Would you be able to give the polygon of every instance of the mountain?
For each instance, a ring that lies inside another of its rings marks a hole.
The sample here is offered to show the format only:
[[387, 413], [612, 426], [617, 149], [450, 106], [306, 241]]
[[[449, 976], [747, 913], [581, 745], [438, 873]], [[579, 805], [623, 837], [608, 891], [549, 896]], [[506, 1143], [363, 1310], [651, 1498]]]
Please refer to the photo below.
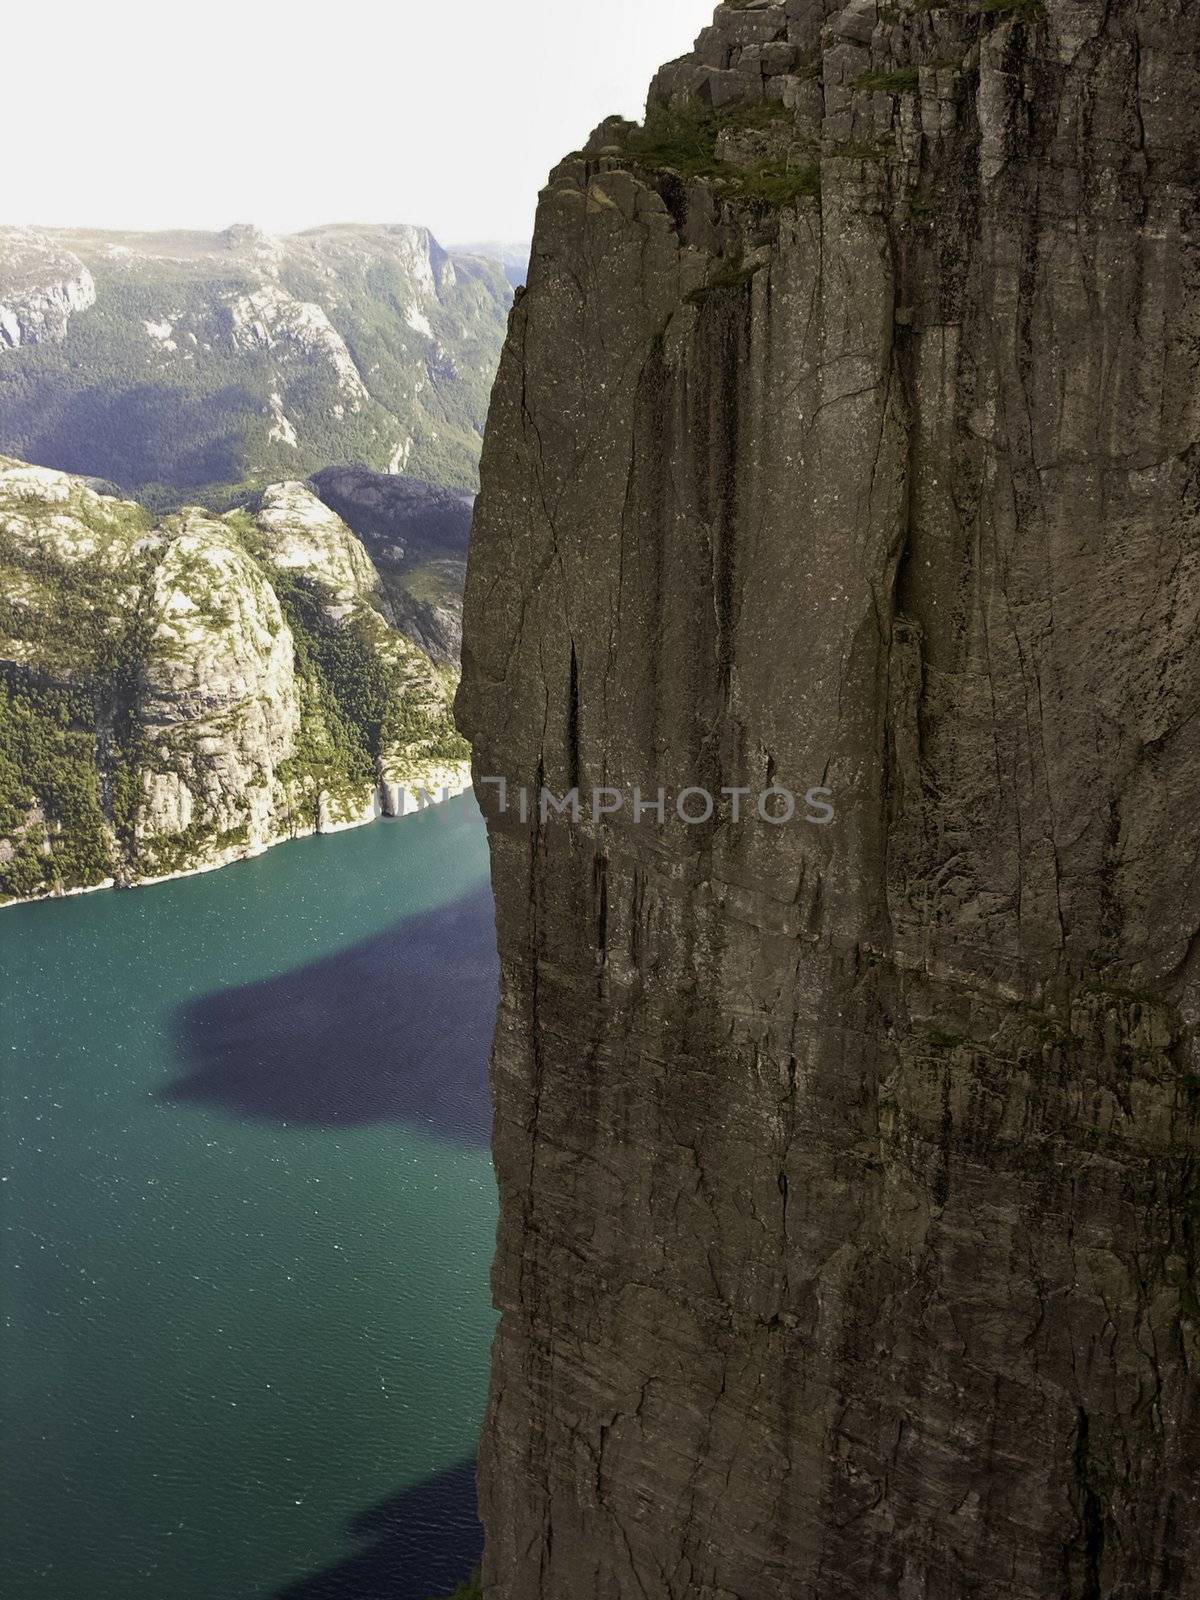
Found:
[[281, 839], [341, 828], [417, 805], [419, 788], [460, 790], [467, 781], [466, 748], [449, 718], [455, 675], [437, 666], [395, 628], [393, 612], [365, 549], [341, 520], [299, 481], [269, 485], [247, 508], [219, 517], [193, 507], [157, 520], [140, 505], [105, 495], [78, 478], [0, 457], [0, 901], [115, 883], [125, 885], [214, 866], [257, 853]]
[[399, 628], [439, 663], [457, 669], [461, 650], [463, 589], [474, 496], [405, 477], [376, 474], [357, 466], [332, 467], [313, 475], [309, 486], [363, 541], [381, 578]]
[[0, 228], [0, 450], [52, 467], [102, 478], [167, 509], [218, 486], [301, 478], [332, 463], [349, 460], [473, 491], [486, 405], [513, 293], [498, 261], [444, 251], [423, 228], [346, 225], [275, 238], [244, 225], [219, 233], [130, 233]]
[[1102, 1600], [1194, 1600], [1200, 1589], [1200, 1054], [1200, 719], [1200, 414], [1196, 405], [1200, 255], [1200, 11], [1168, 2], [752, 3], [721, 6], [695, 49], [658, 75], [644, 125], [613, 119], [555, 170], [541, 199], [528, 288], [517, 302], [490, 412], [469, 565], [459, 712], [488, 814], [503, 980], [492, 1069], [500, 1217], [493, 1285], [501, 1314], [479, 1467], [488, 1600]]
[[523, 287], [527, 279], [530, 255], [529, 245], [488, 241], [477, 241], [455, 247], [462, 253], [497, 261], [501, 264], [508, 282], [515, 288]]

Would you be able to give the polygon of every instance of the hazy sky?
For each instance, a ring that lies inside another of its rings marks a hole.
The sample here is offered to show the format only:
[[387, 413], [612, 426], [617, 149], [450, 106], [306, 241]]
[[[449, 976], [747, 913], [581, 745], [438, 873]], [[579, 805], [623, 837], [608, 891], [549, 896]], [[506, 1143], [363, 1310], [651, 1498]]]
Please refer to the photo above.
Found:
[[535, 198], [551, 165], [611, 112], [640, 116], [649, 79], [659, 63], [685, 51], [711, 16], [716, 0], [285, 0], [106, 0], [60, 0], [51, 8], [22, 3], [6, 9], [3, 27], [6, 68], [0, 99], [0, 145], [4, 158], [0, 222], [150, 228], [252, 221], [276, 232], [335, 221], [426, 222], [444, 241], [527, 236]]

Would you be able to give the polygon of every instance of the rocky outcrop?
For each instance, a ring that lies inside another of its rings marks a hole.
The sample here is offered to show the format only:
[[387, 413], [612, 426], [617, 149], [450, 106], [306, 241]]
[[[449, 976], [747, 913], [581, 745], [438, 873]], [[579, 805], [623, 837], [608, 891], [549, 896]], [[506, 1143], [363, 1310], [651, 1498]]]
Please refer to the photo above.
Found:
[[[371, 397], [346, 344], [320, 305], [297, 299], [275, 284], [269, 284], [223, 303], [227, 334], [234, 349], [240, 352], [270, 351], [285, 364], [290, 358], [305, 366], [325, 367], [334, 384], [338, 403], [353, 413], [361, 410]], [[279, 399], [276, 426], [288, 430], [282, 441], [297, 447], [296, 436]], [[166, 333], [157, 330], [174, 329], [174, 323], [146, 324], [149, 334], [163, 344], [176, 342]]]
[[474, 491], [482, 425], [512, 293], [499, 262], [446, 251], [421, 227], [334, 226], [277, 239], [243, 224], [219, 233], [130, 233], [0, 228], [0, 451], [82, 475], [103, 477], [164, 505], [180, 506], [211, 485], [254, 485], [306, 476], [333, 461], [358, 460], [379, 471], [405, 471]]
[[453, 678], [396, 631], [375, 568], [350, 530], [301, 483], [271, 485], [249, 510], [218, 518], [194, 508], [156, 522], [139, 506], [97, 493], [79, 479], [0, 459], [0, 900], [145, 881], [222, 865], [301, 834], [339, 830], [459, 792], [469, 781], [465, 747], [449, 721]]
[[[480, 1474], [490, 1600], [1079, 1600], [1200, 1594], [1200, 1418], [1196, 1214], [1200, 894], [1194, 874], [1200, 703], [1196, 219], [1200, 77], [1195, 13], [1159, 0], [1137, 9], [1050, 0], [954, 7], [788, 4], [721, 7], [695, 52], [657, 78], [645, 127], [612, 121], [552, 175], [492, 404], [470, 563], [460, 715], [485, 785], [504, 977], [492, 1069], [501, 1214], [494, 1284], [501, 1315]], [[770, 824], [740, 795], [832, 789], [833, 825]], [[624, 795], [604, 816], [510, 803], [520, 786]], [[719, 797], [711, 818], [685, 825], [670, 799], [692, 785]], [[633, 789], [665, 808], [634, 816]]]
[[252, 504], [256, 525], [265, 536], [269, 560], [275, 568], [302, 573], [321, 585], [327, 594], [332, 614], [340, 619], [365, 604], [379, 611], [388, 621], [392, 620], [380, 579], [365, 547], [348, 526], [303, 483], [289, 482], [270, 486]]
[[140, 787], [134, 831], [133, 872], [146, 876], [260, 852], [288, 830], [285, 766], [295, 753], [301, 728], [301, 700], [295, 669], [294, 640], [267, 576], [229, 527], [193, 511], [168, 527], [144, 586], [145, 638], [130, 720]]
[[412, 579], [405, 583], [403, 576], [392, 590], [396, 626], [434, 660], [452, 669], [457, 669], [461, 654], [462, 638], [462, 595], [466, 571], [466, 562], [441, 561], [427, 564], [419, 573], [421, 593]]
[[0, 233], [0, 353], [43, 342], [63, 342], [73, 314], [85, 311], [96, 302], [96, 289], [91, 273], [73, 252], [56, 246], [32, 231], [15, 229]]
[[437, 662], [457, 668], [462, 638], [462, 596], [473, 505], [472, 496], [405, 477], [377, 474], [358, 466], [333, 466], [318, 473], [310, 480], [312, 489], [362, 539], [382, 577], [397, 627]]

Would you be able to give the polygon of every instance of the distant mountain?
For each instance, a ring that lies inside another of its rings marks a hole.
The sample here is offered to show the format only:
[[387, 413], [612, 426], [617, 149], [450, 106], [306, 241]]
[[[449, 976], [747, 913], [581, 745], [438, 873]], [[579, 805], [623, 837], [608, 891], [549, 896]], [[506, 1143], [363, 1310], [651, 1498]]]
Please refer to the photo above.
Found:
[[530, 244], [517, 244], [492, 241], [484, 241], [456, 245], [455, 249], [463, 254], [494, 260], [500, 263], [509, 282], [515, 289], [526, 284], [530, 255]]
[[345, 225], [275, 239], [247, 225], [220, 232], [152, 234], [0, 229], [0, 449], [44, 465], [109, 481], [165, 509], [213, 488], [303, 478], [332, 462], [355, 460], [379, 472], [406, 473], [466, 490], [475, 488], [482, 426], [513, 292], [497, 253], [446, 252], [423, 227]]
[[461, 649], [463, 592], [474, 497], [405, 477], [379, 475], [357, 466], [334, 467], [318, 472], [308, 486], [363, 541], [382, 580], [398, 627], [439, 663], [457, 668]]

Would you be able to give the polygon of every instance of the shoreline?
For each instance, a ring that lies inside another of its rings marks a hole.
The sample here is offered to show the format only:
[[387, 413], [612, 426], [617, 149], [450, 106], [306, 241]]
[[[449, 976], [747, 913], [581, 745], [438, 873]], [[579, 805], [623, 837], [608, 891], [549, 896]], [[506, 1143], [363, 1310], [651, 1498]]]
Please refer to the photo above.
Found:
[[[432, 809], [473, 790], [469, 763], [463, 763], [461, 771], [446, 768], [440, 776], [451, 778], [426, 789], [420, 779], [405, 783], [380, 782], [362, 816], [346, 821], [324, 821], [280, 835], [255, 847], [244, 847], [225, 858], [122, 884], [112, 877], [91, 885], [73, 887], [31, 896], [13, 898], [0, 902], [0, 913], [15, 906], [52, 903], [105, 891], [132, 892], [187, 878], [204, 875], [259, 858], [279, 846], [300, 840], [334, 835], [368, 826], [381, 820], [399, 820]], [[437, 796], [423, 804], [417, 803], [414, 796], [421, 793]], [[395, 795], [404, 795], [403, 809], [395, 809]]]

